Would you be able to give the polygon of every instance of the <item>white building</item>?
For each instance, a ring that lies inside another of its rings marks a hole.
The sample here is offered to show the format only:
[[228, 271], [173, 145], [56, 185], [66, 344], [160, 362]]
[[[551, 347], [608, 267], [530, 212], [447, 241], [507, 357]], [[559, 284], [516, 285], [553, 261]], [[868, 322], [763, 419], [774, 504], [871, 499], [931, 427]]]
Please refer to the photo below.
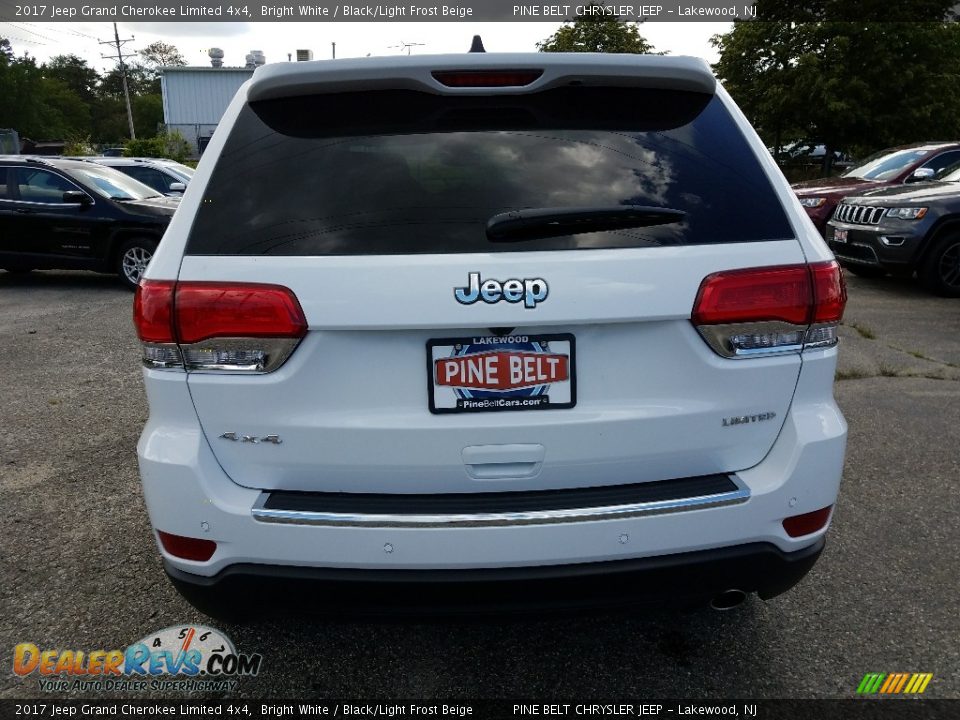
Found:
[[230, 102], [239, 88], [254, 72], [255, 67], [209, 67], [203, 66], [183, 67], [170, 66], [162, 68], [161, 82], [164, 122], [168, 131], [178, 130], [193, 147], [195, 156], [200, 156]]

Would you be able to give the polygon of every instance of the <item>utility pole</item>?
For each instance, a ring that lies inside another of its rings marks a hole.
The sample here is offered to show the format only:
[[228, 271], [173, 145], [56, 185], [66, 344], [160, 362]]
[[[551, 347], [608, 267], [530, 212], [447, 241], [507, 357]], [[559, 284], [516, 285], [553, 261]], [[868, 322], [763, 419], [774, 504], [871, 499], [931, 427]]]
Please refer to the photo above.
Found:
[[336, 59], [336, 42], [331, 42], [332, 48], [332, 59]]
[[130, 136], [131, 139], [136, 139], [128, 84], [125, 59], [136, 55], [134, 54], [122, 54], [122, 45], [134, 40], [133, 36], [128, 39], [120, 40], [116, 22], [113, 23], [114, 35], [114, 40], [110, 41], [98, 41], [102, 45], [114, 45], [116, 49], [116, 56], [110, 55], [101, 55], [105, 59], [116, 59], [121, 74], [126, 105]]
[[424, 46], [426, 43], [408, 43], [401, 40], [399, 45], [389, 46], [391, 48], [400, 48], [402, 53], [403, 49], [405, 49], [408, 56], [411, 54], [411, 48], [415, 46]]

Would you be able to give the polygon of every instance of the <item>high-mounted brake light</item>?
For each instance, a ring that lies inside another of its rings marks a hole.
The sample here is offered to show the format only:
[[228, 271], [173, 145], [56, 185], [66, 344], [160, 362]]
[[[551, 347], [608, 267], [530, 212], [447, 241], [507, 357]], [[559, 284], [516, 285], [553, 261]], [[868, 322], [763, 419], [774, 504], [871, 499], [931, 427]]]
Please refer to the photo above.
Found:
[[706, 277], [701, 284], [691, 316], [692, 322], [711, 347], [719, 354], [726, 357], [743, 357], [796, 351], [834, 345], [837, 341], [837, 329], [846, 301], [846, 292], [841, 270], [835, 261], [805, 265], [781, 266], [719, 272]]
[[441, 84], [448, 87], [521, 87], [531, 84], [544, 74], [542, 69], [519, 69], [515, 70], [469, 70], [433, 71], [432, 76]]
[[307, 331], [307, 323], [302, 308], [292, 291], [283, 286], [252, 283], [230, 283], [187, 281], [181, 282], [144, 280], [138, 288], [134, 303], [134, 322], [143, 345], [145, 366], [156, 368], [184, 368], [194, 370], [264, 373], [276, 369], [287, 359]]

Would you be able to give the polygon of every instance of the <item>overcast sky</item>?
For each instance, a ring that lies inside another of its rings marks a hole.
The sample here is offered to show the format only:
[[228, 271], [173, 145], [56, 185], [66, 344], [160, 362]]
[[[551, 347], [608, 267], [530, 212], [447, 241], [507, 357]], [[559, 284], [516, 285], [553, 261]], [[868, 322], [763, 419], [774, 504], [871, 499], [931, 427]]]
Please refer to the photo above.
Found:
[[[534, 51], [536, 42], [547, 38], [560, 27], [559, 23], [504, 22], [488, 23], [456, 22], [452, 23], [372, 22], [299, 23], [287, 22], [265, 23], [200, 23], [167, 22], [163, 23], [118, 23], [121, 39], [136, 37], [124, 47], [132, 52], [158, 40], [176, 45], [190, 65], [209, 65], [208, 50], [217, 46], [225, 51], [224, 65], [242, 67], [246, 54], [252, 50], [263, 50], [268, 63], [287, 60], [287, 55], [301, 49], [313, 50], [315, 60], [331, 57], [331, 43], [336, 42], [337, 58], [387, 55], [407, 51], [400, 47], [403, 43], [423, 43], [410, 47], [410, 52], [417, 54], [467, 51], [473, 34], [480, 34], [489, 52]], [[27, 52], [42, 62], [53, 55], [73, 53], [87, 60], [92, 66], [102, 69], [112, 66], [100, 56], [110, 51], [110, 47], [98, 45], [98, 40], [113, 39], [113, 23], [54, 23], [0, 22], [0, 36], [9, 38], [16, 54]], [[673, 55], [694, 55], [714, 62], [718, 58], [708, 41], [712, 35], [726, 31], [731, 24], [688, 22], [678, 23], [651, 22], [641, 25], [641, 33], [659, 51], [668, 51]]]

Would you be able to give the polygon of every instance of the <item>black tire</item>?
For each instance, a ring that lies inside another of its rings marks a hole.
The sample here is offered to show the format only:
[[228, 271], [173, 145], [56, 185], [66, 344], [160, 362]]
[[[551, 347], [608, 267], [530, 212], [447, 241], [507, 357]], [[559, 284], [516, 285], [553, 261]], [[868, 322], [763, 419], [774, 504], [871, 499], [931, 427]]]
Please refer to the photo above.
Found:
[[918, 277], [922, 285], [929, 291], [937, 295], [948, 297], [960, 297], [960, 234], [950, 234], [937, 239], [924, 259], [918, 271]]
[[131, 290], [135, 290], [146, 267], [156, 250], [158, 243], [153, 240], [145, 238], [136, 238], [124, 242], [118, 249], [116, 256], [116, 270], [123, 283]]
[[853, 264], [843, 266], [851, 273], [859, 277], [869, 279], [882, 277], [886, 275], [887, 271], [882, 268], [862, 265], [851, 265]]

